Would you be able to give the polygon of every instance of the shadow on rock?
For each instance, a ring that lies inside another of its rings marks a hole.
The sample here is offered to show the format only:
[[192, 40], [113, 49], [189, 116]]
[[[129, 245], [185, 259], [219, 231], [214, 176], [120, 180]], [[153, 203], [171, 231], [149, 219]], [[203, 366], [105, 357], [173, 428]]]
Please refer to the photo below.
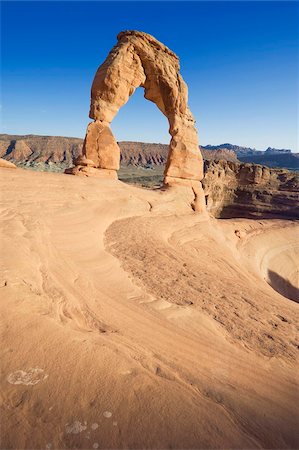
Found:
[[271, 286], [272, 288], [285, 297], [289, 299], [298, 303], [299, 303], [299, 289], [274, 271], [268, 270], [268, 282]]

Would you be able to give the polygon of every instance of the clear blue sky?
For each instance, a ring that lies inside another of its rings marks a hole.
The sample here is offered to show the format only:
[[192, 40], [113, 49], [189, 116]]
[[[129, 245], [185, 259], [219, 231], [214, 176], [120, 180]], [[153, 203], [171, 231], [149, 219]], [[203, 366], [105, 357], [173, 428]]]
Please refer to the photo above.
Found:
[[[196, 119], [202, 145], [228, 142], [263, 149], [268, 146], [298, 150], [298, 2], [224, 2], [78, 2], [2, 2], [2, 132], [21, 134], [29, 133], [83, 137], [88, 121], [90, 87], [96, 70], [116, 42], [116, 34], [123, 29], [136, 29], [152, 34], [178, 54], [181, 61], [181, 72], [189, 87], [189, 105]], [[144, 98], [140, 87], [118, 114], [111, 125], [117, 139], [151, 142], [169, 142], [168, 124], [155, 105]]]

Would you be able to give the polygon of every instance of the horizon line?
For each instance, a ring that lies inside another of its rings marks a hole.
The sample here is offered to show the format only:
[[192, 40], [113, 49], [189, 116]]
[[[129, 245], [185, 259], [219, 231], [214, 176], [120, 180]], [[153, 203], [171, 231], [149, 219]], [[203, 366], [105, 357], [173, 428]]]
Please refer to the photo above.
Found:
[[[203, 144], [199, 143], [199, 147], [205, 147], [210, 146], [215, 147], [225, 145], [230, 145], [237, 146], [241, 148], [248, 148], [253, 150], [265, 152], [269, 148], [277, 150], [288, 150], [292, 153], [299, 153], [289, 148], [281, 148], [269, 146], [264, 150], [259, 149], [254, 146], [253, 147], [246, 145], [233, 144], [229, 142], [224, 142], [219, 144]], [[79, 139], [84, 140], [84, 137], [80, 136], [67, 136], [48, 134], [40, 134], [30, 133], [26, 134], [10, 133], [1, 132], [0, 135], [26, 137], [30, 136], [47, 137], [65, 138], [72, 139]], [[124, 142], [131, 142], [145, 144], [165, 145], [169, 145], [169, 142], [153, 142], [134, 140], [117, 140], [117, 143]]]

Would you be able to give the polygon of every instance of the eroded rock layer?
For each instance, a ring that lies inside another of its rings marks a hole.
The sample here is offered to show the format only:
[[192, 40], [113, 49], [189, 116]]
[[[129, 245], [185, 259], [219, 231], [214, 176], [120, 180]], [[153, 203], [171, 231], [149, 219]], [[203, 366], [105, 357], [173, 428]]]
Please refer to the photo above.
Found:
[[298, 174], [289, 171], [285, 169], [271, 169], [267, 167], [253, 164], [241, 163], [236, 163], [222, 160], [218, 162], [212, 161], [205, 161], [205, 176], [203, 180], [203, 184], [207, 209], [212, 214], [217, 217], [225, 218], [236, 217], [246, 217], [250, 218], [265, 217], [272, 218], [276, 217], [289, 218], [299, 218], [299, 179]]
[[[78, 138], [55, 136], [21, 135], [0, 135], [0, 157], [20, 165], [36, 166], [43, 170], [44, 165], [54, 168], [63, 170], [82, 154], [83, 139]], [[120, 162], [122, 166], [161, 166], [166, 164], [169, 148], [168, 144], [161, 144], [129, 141], [117, 142], [120, 149]], [[225, 159], [233, 161], [238, 161], [234, 151], [222, 149], [208, 150], [201, 145], [201, 152], [204, 159]], [[92, 157], [97, 160], [97, 156]]]

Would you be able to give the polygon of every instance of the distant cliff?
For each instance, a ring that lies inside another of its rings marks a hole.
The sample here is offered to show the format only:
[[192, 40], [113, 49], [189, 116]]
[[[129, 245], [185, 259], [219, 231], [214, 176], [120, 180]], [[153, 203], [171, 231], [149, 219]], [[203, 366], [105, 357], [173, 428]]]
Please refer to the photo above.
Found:
[[[22, 135], [12, 135], [2, 134], [0, 137], [0, 157], [20, 165], [35, 166], [41, 170], [62, 170], [72, 165], [73, 158], [77, 157], [82, 151], [83, 140], [79, 138], [52, 136]], [[269, 148], [265, 151], [261, 151], [247, 147], [243, 147], [226, 143], [215, 146], [210, 145], [200, 147], [205, 160], [221, 160], [249, 162], [265, 165], [272, 167], [284, 167], [292, 169], [299, 169], [299, 154], [292, 153], [287, 149], [279, 149]], [[118, 142], [121, 149], [121, 164], [124, 166], [157, 166], [164, 165], [166, 161], [168, 152], [168, 145], [162, 144], [135, 142]]]
[[269, 147], [264, 151], [249, 147], [240, 146], [228, 143], [223, 143], [225, 144], [215, 145], [208, 145], [204, 147], [209, 150], [213, 150], [226, 149], [234, 151], [237, 155], [244, 155], [255, 154], [268, 153], [266, 154], [281, 153], [286, 154], [291, 153], [291, 149], [278, 149]]
[[0, 135], [0, 157], [4, 158], [17, 164], [36, 164], [38, 163], [71, 165], [74, 157], [76, 157], [81, 153], [83, 140], [78, 138], [74, 138], [53, 136], [44, 136], [28, 135], [24, 136], [12, 135]]
[[[54, 165], [61, 169], [72, 165], [72, 161], [82, 152], [83, 139], [54, 136], [43, 136], [27, 135], [23, 136], [2, 134], [0, 137], [0, 157], [18, 164], [25, 165], [38, 165], [42, 168], [46, 165], [54, 169]], [[168, 152], [168, 145], [137, 142], [119, 142], [121, 153], [121, 164], [125, 166], [148, 166], [163, 165], [166, 163]], [[232, 161], [238, 161], [234, 151], [223, 149], [213, 151], [201, 150], [205, 159], [226, 159]]]
[[208, 211], [215, 216], [223, 218], [238, 217], [246, 217], [253, 218], [264, 217], [273, 218], [277, 217], [284, 218], [299, 218], [299, 204], [298, 200], [299, 190], [299, 175], [284, 169], [271, 169], [260, 165], [222, 161], [218, 162], [212, 161], [205, 161], [205, 175], [203, 183]]
[[[155, 144], [135, 142], [118, 142], [121, 150], [121, 161], [122, 165], [146, 166], [159, 165], [164, 165], [166, 162], [169, 149], [167, 144]], [[208, 151], [201, 148], [202, 155], [205, 160], [211, 160], [213, 159], [218, 160], [223, 159], [231, 161], [237, 161], [236, 154], [230, 150], [222, 150]]]
[[290, 149], [278, 149], [269, 147], [264, 151], [254, 149], [256, 148], [244, 147], [227, 143], [222, 145], [213, 146], [211, 145], [205, 146], [205, 149], [212, 150], [229, 150], [234, 151], [240, 161], [245, 162], [259, 164], [274, 168], [276, 167], [287, 168], [293, 170], [299, 170], [299, 153], [292, 153]]
[[242, 156], [239, 155], [238, 158], [240, 161], [245, 162], [259, 164], [264, 165], [270, 167], [282, 167], [287, 168], [291, 170], [299, 170], [299, 153], [277, 152], [268, 152], [268, 150], [260, 155], [259, 153], [255, 154]]

